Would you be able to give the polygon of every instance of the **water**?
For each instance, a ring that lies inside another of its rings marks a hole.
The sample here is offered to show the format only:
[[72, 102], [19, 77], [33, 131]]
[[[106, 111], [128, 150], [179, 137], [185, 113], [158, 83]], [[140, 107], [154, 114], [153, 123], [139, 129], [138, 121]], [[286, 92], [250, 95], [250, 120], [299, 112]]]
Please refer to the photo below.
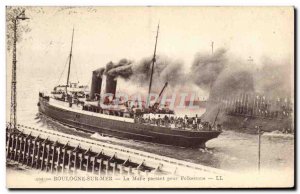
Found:
[[[97, 139], [97, 140], [111, 143], [166, 156], [178, 159], [205, 165], [235, 172], [244, 172], [252, 170], [257, 170], [258, 158], [258, 139], [257, 135], [241, 133], [234, 131], [224, 131], [218, 138], [208, 141], [206, 149], [196, 149], [175, 147], [131, 140], [125, 140], [107, 137], [103, 138], [96, 134], [89, 134], [63, 125], [44, 116], [39, 115], [37, 107], [38, 97], [38, 93], [42, 88], [51, 89], [55, 84], [45, 77], [40, 78], [34, 77], [21, 77], [18, 86], [18, 122], [26, 125], [30, 125], [36, 127], [44, 127], [53, 130], [62, 131], [66, 133], [73, 134], [88, 138]], [[278, 136], [269, 134], [261, 136], [261, 170], [273, 170], [280, 171], [293, 170], [294, 158], [294, 141], [293, 136]]]

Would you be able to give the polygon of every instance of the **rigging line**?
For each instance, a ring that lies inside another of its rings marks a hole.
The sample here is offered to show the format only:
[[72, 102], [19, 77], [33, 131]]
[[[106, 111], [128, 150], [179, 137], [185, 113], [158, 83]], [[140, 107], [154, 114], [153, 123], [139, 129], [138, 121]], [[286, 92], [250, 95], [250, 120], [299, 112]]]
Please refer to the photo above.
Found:
[[72, 56], [73, 61], [72, 59], [73, 63], [73, 65], [74, 67], [77, 80], [78, 83], [79, 81], [79, 80], [77, 68], [77, 63], [75, 63], [73, 55]]
[[67, 63], [69, 58], [69, 56], [68, 56], [64, 66], [64, 68], [57, 83], [56, 85], [59, 85], [59, 83], [66, 68]]

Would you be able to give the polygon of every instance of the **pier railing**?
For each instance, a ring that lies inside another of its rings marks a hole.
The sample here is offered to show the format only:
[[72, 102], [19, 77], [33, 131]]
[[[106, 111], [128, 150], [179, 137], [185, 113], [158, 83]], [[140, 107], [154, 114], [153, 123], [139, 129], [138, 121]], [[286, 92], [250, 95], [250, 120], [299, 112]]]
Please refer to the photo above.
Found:
[[7, 132], [6, 153], [7, 159], [38, 169], [53, 172], [62, 172], [75, 173], [78, 171], [84, 171], [89, 173], [101, 175], [101, 176], [110, 174], [114, 175], [119, 174], [137, 175], [160, 174], [189, 175], [210, 174], [221, 175], [228, 174], [228, 172], [210, 167], [205, 166], [154, 154], [110, 144], [103, 142], [50, 130], [22, 125], [18, 125], [19, 132]]

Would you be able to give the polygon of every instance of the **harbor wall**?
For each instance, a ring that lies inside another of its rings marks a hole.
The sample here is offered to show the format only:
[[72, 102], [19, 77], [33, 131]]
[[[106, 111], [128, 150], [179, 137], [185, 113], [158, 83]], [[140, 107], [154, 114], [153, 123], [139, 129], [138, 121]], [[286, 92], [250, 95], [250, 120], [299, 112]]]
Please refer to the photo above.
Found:
[[264, 131], [276, 131], [274, 130], [293, 132], [294, 130], [294, 105], [292, 99], [287, 97], [285, 98], [275, 98], [269, 97], [259, 94], [253, 94], [241, 93], [241, 94], [233, 96], [214, 99], [210, 99], [208, 102], [206, 112], [203, 114], [202, 119], [212, 122], [216, 119], [216, 115], [218, 114], [217, 121], [215, 122], [222, 124], [224, 128], [235, 130], [241, 130], [239, 131], [248, 130], [253, 131], [257, 130], [257, 126], [262, 126]]

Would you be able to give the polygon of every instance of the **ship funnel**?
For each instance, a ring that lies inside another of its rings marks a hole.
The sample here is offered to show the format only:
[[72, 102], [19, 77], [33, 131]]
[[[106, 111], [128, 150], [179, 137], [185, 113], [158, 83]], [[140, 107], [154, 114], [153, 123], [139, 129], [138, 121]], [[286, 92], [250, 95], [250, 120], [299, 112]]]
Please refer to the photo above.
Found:
[[106, 77], [106, 88], [105, 92], [108, 93], [114, 94], [113, 95], [114, 99], [115, 97], [117, 85], [117, 82], [116, 77], [115, 77], [108, 75]]
[[102, 77], [105, 69], [104, 68], [100, 68], [92, 72], [92, 81], [90, 93], [90, 100], [92, 100], [99, 99], [101, 90], [102, 82]]

